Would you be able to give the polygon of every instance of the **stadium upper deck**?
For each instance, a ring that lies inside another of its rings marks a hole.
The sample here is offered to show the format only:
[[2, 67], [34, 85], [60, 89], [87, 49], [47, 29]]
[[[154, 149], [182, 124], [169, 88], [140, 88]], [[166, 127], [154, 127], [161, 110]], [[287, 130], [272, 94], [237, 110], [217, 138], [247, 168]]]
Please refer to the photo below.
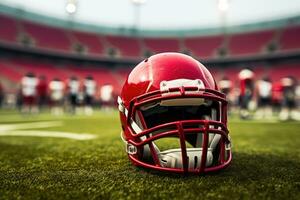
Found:
[[153, 37], [149, 36], [141, 37], [132, 33], [131, 36], [104, 34], [106, 33], [87, 32], [76, 30], [69, 27], [64, 28], [47, 25], [40, 23], [17, 18], [18, 17], [0, 14], [0, 44], [10, 45], [16, 47], [22, 47], [59, 53], [84, 56], [84, 57], [124, 59], [139, 59], [157, 53], [169, 51], [184, 52], [203, 60], [223, 58], [230, 58], [269, 55], [276, 53], [300, 52], [300, 43], [297, 38], [300, 33], [300, 25], [287, 23], [286, 25], [277, 27], [270, 27], [266, 29], [243, 32], [222, 33], [211, 35], [197, 35]]

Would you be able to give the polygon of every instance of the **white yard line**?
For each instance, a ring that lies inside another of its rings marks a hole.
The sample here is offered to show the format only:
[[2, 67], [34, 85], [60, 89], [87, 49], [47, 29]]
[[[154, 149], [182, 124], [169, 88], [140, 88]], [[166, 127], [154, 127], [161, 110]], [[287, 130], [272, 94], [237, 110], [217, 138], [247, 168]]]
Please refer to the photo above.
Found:
[[46, 137], [61, 138], [65, 138], [77, 140], [90, 140], [96, 138], [96, 135], [84, 133], [75, 133], [69, 132], [51, 131], [38, 131], [29, 130], [25, 131], [16, 131], [0, 132], [0, 136], [10, 136], [35, 137]]
[[44, 128], [54, 127], [61, 126], [64, 124], [60, 121], [47, 121], [45, 122], [34, 122], [26, 123], [8, 124], [1, 124], [0, 127], [0, 132], [5, 131], [15, 130], [26, 129]]
[[[0, 125], [0, 136], [12, 136], [33, 137], [46, 137], [61, 138], [65, 138], [77, 140], [88, 140], [96, 138], [97, 136], [92, 134], [84, 133], [76, 133], [70, 132], [54, 131], [34, 130], [30, 130], [28, 129], [45, 128], [61, 126], [64, 124], [60, 121], [50, 121], [46, 122], [34, 122], [28, 123], [8, 124], [4, 124]], [[26, 129], [27, 130], [22, 130], [22, 129]]]

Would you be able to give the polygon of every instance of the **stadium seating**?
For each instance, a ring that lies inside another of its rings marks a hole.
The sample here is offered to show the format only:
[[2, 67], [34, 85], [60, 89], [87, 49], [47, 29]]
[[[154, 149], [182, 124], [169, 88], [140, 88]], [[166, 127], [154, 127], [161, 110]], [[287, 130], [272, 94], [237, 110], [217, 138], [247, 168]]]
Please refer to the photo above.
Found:
[[[226, 55], [227, 57], [260, 55], [266, 52], [266, 48], [270, 43], [278, 45], [281, 52], [296, 50], [300, 50], [300, 40], [297, 39], [300, 32], [300, 26], [297, 25], [285, 27], [278, 31], [277, 29], [263, 30], [251, 32], [232, 34], [228, 34], [226, 37], [222, 35], [216, 35], [196, 36], [183, 38], [149, 38], [151, 37], [142, 38], [101, 34], [77, 31], [54, 27], [47, 25], [18, 19], [0, 14], [0, 41], [10, 43], [19, 44], [19, 42], [40, 48], [67, 53], [71, 53], [78, 50], [78, 52], [85, 52], [89, 55], [102, 57], [109, 53], [109, 49], [114, 49], [121, 59], [132, 58], [140, 58], [155, 53], [174, 51], [177, 52], [183, 51], [191, 54], [200, 59], [208, 59], [217, 57], [219, 55]], [[83, 49], [76, 49], [77, 44], [82, 45]]]
[[14, 68], [9, 64], [2, 61], [1, 63], [0, 61], [0, 69], [1, 73], [0, 75], [0, 79], [3, 78], [7, 79], [13, 83], [16, 84], [18, 83], [24, 74], [18, 70], [17, 70]]
[[34, 39], [36, 47], [50, 49], [58, 51], [70, 51], [71, 47], [71, 43], [66, 33], [63, 29], [56, 28], [45, 25], [38, 24], [26, 21], [25, 21], [21, 24], [23, 24], [23, 30]]
[[179, 52], [180, 50], [180, 44], [179, 39], [173, 38], [145, 38], [144, 41], [145, 48], [151, 52], [152, 53], [170, 52]]
[[259, 31], [248, 33], [235, 34], [231, 35], [229, 40], [228, 47], [230, 56], [231, 55], [239, 55], [258, 54], [263, 52], [267, 52], [265, 51], [266, 46], [270, 43], [274, 36], [275, 32], [275, 31], [271, 30], [268, 30], [264, 31]]
[[282, 50], [293, 50], [300, 49], [300, 42], [299, 38], [300, 32], [300, 26], [290, 26], [292, 27], [288, 27], [283, 30], [280, 40], [280, 46]]
[[52, 63], [44, 61], [27, 60], [21, 59], [15, 59], [10, 62], [12, 67], [16, 68], [24, 74], [28, 72], [32, 72], [37, 76], [45, 75], [49, 80], [56, 78], [64, 79], [68, 78], [68, 73], [64, 71], [64, 69], [63, 67], [59, 68], [53, 65]]
[[124, 68], [122, 67], [113, 71], [114, 76], [115, 76], [120, 84], [123, 85], [128, 75], [132, 69], [133, 68], [124, 67]]
[[129, 37], [115, 36], [107, 36], [105, 37], [110, 47], [114, 48], [118, 49], [117, 50], [120, 54], [120, 56], [125, 57], [133, 57], [137, 58], [141, 57], [141, 47], [140, 42], [138, 38]]
[[87, 53], [92, 55], [95, 54], [95, 55], [104, 54], [104, 46], [102, 43], [99, 35], [93, 33], [81, 32], [77, 31], [73, 31], [72, 34], [73, 37], [76, 42], [86, 47], [87, 47]]
[[219, 49], [222, 45], [224, 40], [224, 37], [222, 36], [205, 36], [203, 37], [196, 37], [186, 38], [184, 41], [185, 48], [190, 51], [191, 51], [192, 55], [193, 55], [199, 58], [207, 58], [214, 57], [217, 53], [218, 47]]
[[5, 15], [0, 15], [0, 41], [9, 42], [16, 42], [17, 40], [18, 31], [17, 24], [16, 20], [10, 17], [4, 16]]
[[294, 63], [296, 64], [282, 64], [274, 66], [271, 66], [268, 68], [269, 70], [268, 74], [270, 74], [270, 77], [273, 79], [271, 80], [277, 81], [284, 77], [291, 76], [299, 80], [300, 80], [300, 72], [299, 63]]

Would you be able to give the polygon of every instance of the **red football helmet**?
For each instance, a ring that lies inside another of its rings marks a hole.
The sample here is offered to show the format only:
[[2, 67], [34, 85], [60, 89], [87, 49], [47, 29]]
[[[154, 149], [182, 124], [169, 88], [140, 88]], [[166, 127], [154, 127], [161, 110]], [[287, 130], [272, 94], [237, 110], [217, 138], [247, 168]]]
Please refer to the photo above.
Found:
[[126, 151], [131, 161], [135, 165], [162, 171], [185, 173], [203, 173], [218, 170], [228, 166], [232, 159], [231, 144], [227, 127], [227, 102], [224, 94], [219, 92], [215, 81], [211, 74], [201, 63], [189, 56], [178, 53], [162, 53], [153, 56], [143, 61], [135, 67], [129, 75], [122, 89], [121, 94], [118, 100], [122, 130], [121, 136], [126, 145]]

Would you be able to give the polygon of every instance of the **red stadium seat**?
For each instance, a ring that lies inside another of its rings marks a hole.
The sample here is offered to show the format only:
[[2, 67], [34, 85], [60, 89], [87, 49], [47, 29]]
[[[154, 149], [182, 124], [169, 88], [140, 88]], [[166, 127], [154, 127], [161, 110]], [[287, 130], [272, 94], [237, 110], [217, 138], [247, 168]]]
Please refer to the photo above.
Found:
[[118, 49], [119, 52], [121, 56], [126, 57], [141, 57], [141, 47], [140, 42], [138, 38], [131, 37], [115, 36], [107, 36], [105, 37], [110, 46], [115, 48]]
[[13, 18], [2, 15], [0, 15], [0, 41], [12, 42], [16, 42], [17, 40], [18, 31], [17, 26], [16, 20]]
[[104, 54], [104, 45], [102, 44], [100, 36], [96, 34], [92, 33], [83, 32], [73, 31], [72, 34], [75, 40], [79, 43], [87, 47], [88, 48], [87, 50], [88, 54]]
[[179, 39], [173, 38], [148, 38], [144, 39], [145, 48], [151, 51], [151, 53], [155, 53], [170, 52], [179, 52], [180, 50], [180, 43]]
[[205, 58], [214, 57], [217, 53], [218, 48], [220, 48], [223, 43], [224, 39], [224, 37], [219, 35], [218, 36], [214, 36], [196, 37], [187, 38], [184, 40], [184, 44], [187, 50], [190, 50], [193, 55], [199, 58]]
[[28, 72], [32, 72], [37, 76], [43, 75], [47, 77], [50, 80], [54, 78], [66, 79], [68, 76], [67, 72], [64, 71], [64, 68], [60, 68], [56, 67], [50, 62], [44, 62], [32, 60], [25, 60], [15, 59], [11, 62], [11, 66], [13, 66], [18, 69], [23, 71], [23, 75], [24, 74]]
[[5, 64], [2, 60], [2, 62], [0, 62], [0, 72], [1, 70], [0, 78], [2, 77], [7, 79], [11, 81], [16, 84], [17, 83], [19, 82], [21, 78], [24, 74], [20, 69], [12, 67], [10, 64], [6, 63]]
[[298, 62], [297, 64], [286, 64], [273, 66], [269, 67], [269, 73], [271, 78], [278, 81], [279, 80], [282, 78], [289, 76], [292, 76], [299, 80], [300, 80], [300, 70]]
[[300, 42], [299, 38], [300, 32], [300, 26], [292, 26], [294, 27], [289, 27], [283, 30], [280, 40], [280, 45], [282, 50], [291, 50], [300, 49]]
[[240, 55], [257, 54], [261, 53], [268, 44], [272, 39], [274, 35], [275, 31], [271, 30], [267, 30], [265, 31], [260, 31], [248, 33], [234, 34], [230, 36], [230, 41], [229, 39], [228, 47], [230, 55]]
[[71, 43], [66, 33], [63, 29], [56, 28], [45, 25], [37, 24], [29, 22], [23, 22], [23, 27], [25, 32], [31, 36], [34, 40], [35, 41], [35, 45], [40, 48], [44, 48], [57, 50], [70, 51], [71, 47]]
[[132, 68], [125, 67], [123, 68], [119, 68], [121, 69], [114, 70], [114, 74], [117, 78], [119, 83], [122, 85], [124, 84], [124, 82], [132, 69]]

